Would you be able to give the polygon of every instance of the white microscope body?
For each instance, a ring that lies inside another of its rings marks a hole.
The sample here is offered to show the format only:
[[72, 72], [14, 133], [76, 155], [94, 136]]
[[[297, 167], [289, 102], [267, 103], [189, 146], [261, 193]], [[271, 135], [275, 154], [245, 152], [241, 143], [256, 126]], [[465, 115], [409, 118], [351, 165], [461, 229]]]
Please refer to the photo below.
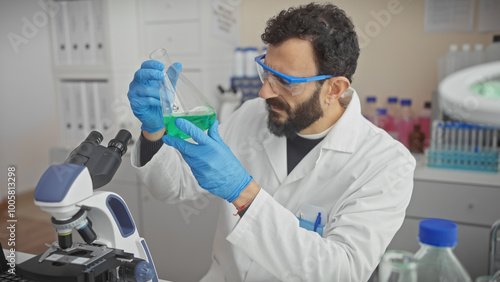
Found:
[[[158, 281], [156, 270], [145, 240], [140, 237], [133, 219], [125, 202], [118, 194], [106, 191], [93, 191], [109, 182], [121, 163], [121, 156], [126, 152], [126, 145], [132, 136], [127, 131], [121, 130], [109, 144], [108, 148], [98, 145], [102, 140], [100, 133], [93, 131], [80, 146], [72, 152], [64, 164], [52, 165], [41, 178], [35, 191], [35, 204], [45, 211], [52, 215], [52, 223], [58, 235], [58, 242], [54, 242], [46, 252], [19, 266], [18, 273], [27, 278], [39, 281], [83, 281], [121, 281]], [[73, 242], [72, 231], [76, 229], [85, 243]]]

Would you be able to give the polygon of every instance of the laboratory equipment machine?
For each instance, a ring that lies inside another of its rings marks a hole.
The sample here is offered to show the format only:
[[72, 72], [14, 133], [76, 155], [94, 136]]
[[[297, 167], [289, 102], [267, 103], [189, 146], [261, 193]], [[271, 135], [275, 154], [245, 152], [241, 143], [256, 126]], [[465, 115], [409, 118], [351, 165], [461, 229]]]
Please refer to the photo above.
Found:
[[484, 64], [478, 65], [458, 71], [446, 77], [439, 85], [438, 90], [440, 99], [441, 107], [444, 113], [453, 120], [471, 123], [482, 124], [493, 126], [500, 126], [500, 61], [495, 61]]
[[[57, 241], [49, 245], [47, 251], [17, 265], [15, 273], [25, 279], [44, 282], [67, 282], [141, 281], [158, 281], [156, 270], [145, 240], [139, 236], [135, 223], [124, 200], [116, 193], [94, 190], [109, 183], [120, 165], [122, 156], [126, 151], [132, 134], [122, 129], [109, 143], [107, 147], [100, 145], [103, 139], [102, 134], [93, 130], [88, 136], [76, 149], [72, 151], [64, 163], [50, 166], [41, 177], [35, 190], [35, 204], [52, 216], [51, 221], [57, 234]], [[73, 240], [73, 230], [77, 231], [80, 237]]]
[[433, 122], [429, 149], [427, 153], [427, 165], [431, 167], [462, 169], [497, 173], [499, 161], [498, 138], [500, 123], [500, 61], [495, 61], [460, 70], [447, 76], [439, 85], [439, 95], [441, 108], [445, 116], [445, 120]]

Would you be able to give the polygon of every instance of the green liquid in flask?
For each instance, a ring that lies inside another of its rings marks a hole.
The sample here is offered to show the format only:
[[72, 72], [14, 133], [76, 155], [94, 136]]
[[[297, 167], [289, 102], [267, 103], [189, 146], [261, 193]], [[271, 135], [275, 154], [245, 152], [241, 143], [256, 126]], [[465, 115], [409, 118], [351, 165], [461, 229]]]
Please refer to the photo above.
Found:
[[182, 118], [188, 120], [199, 128], [204, 131], [208, 129], [214, 122], [216, 118], [216, 113], [212, 111], [209, 112], [188, 114], [189, 113], [170, 116], [164, 116], [163, 118], [166, 131], [169, 136], [180, 137], [178, 138], [187, 139], [191, 137], [179, 129], [177, 127], [174, 122], [178, 118]]

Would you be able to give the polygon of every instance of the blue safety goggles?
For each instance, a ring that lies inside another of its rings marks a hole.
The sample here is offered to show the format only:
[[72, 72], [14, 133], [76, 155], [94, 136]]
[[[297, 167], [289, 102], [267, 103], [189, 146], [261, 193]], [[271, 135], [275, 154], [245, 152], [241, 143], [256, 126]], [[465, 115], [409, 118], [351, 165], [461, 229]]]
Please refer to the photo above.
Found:
[[307, 82], [324, 80], [336, 76], [330, 75], [322, 75], [310, 77], [297, 77], [283, 74], [272, 69], [265, 65], [265, 58], [266, 54], [255, 57], [255, 60], [257, 67], [258, 74], [263, 84], [267, 78], [272, 90], [276, 93], [282, 95], [289, 95], [294, 96], [299, 95], [303, 93], [305, 89], [305, 85]]

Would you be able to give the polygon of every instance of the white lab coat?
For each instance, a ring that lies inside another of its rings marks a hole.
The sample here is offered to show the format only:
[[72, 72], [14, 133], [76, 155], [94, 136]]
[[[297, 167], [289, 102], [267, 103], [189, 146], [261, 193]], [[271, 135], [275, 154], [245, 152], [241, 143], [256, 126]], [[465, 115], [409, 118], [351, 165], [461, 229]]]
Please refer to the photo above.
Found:
[[[221, 209], [213, 246], [213, 260], [210, 270], [201, 281], [366, 281], [377, 265], [382, 254], [401, 225], [412, 194], [415, 160], [405, 147], [361, 116], [359, 97], [351, 87], [340, 99], [348, 105], [343, 115], [322, 142], [310, 151], [291, 173], [287, 176], [286, 147], [286, 138], [273, 136], [267, 129], [266, 122], [267, 115], [264, 99], [258, 98], [245, 102], [219, 129], [222, 137], [248, 172], [262, 188], [243, 217], [233, 216], [236, 207], [225, 201]], [[176, 150], [165, 144], [146, 165], [139, 168], [149, 190], [155, 198], [168, 202], [194, 199], [206, 192], [199, 187], [187, 165]], [[296, 212], [305, 203], [329, 210], [323, 235], [299, 227]], [[132, 153], [132, 163], [137, 166], [139, 155], [137, 143]]]

